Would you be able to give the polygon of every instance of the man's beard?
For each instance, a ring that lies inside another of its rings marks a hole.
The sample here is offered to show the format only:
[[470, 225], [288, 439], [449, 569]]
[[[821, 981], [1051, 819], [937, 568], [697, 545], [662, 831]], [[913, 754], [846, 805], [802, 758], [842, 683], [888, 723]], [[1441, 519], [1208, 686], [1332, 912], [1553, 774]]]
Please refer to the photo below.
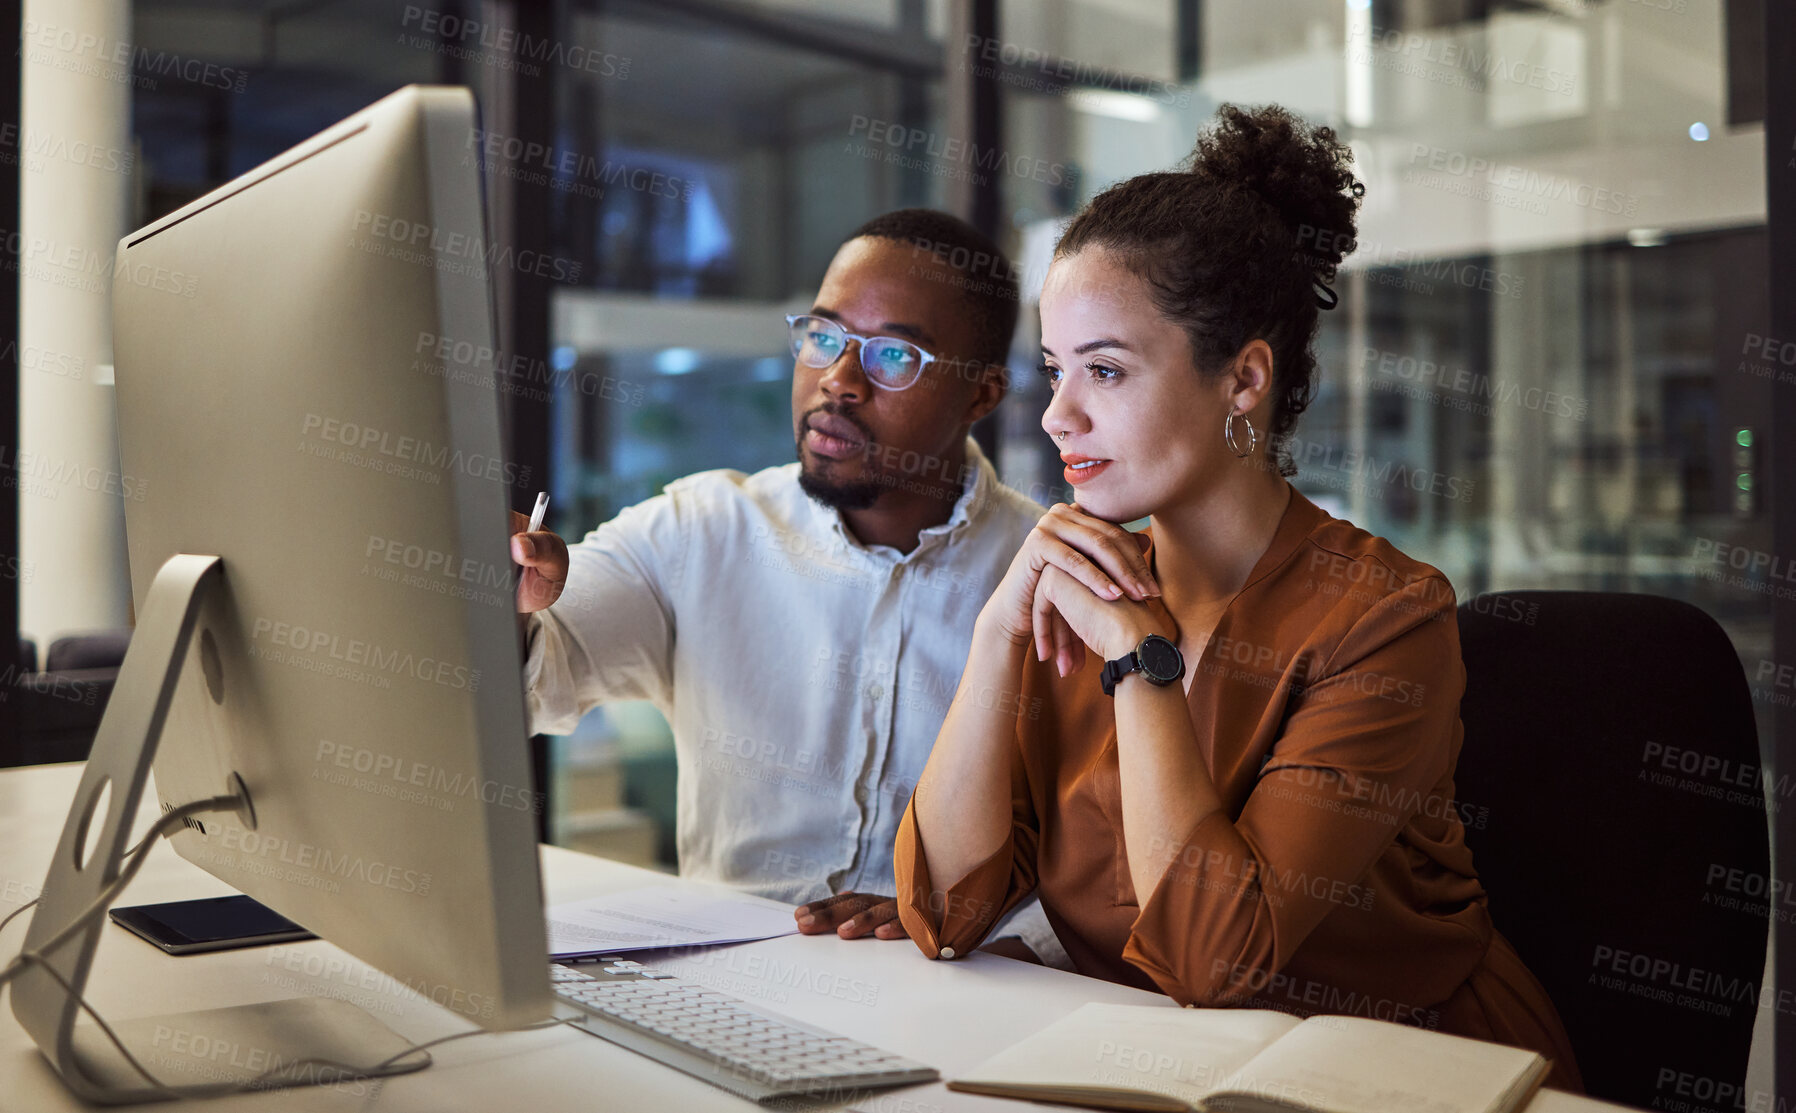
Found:
[[[835, 405], [826, 402], [801, 416], [795, 447], [800, 466], [799, 485], [809, 497], [823, 506], [841, 511], [863, 510], [873, 506], [889, 484], [868, 478], [852, 481], [832, 481], [813, 471], [805, 459], [804, 436], [812, 414], [819, 412], [829, 413], [853, 424], [864, 438], [864, 448], [861, 457], [863, 470], [867, 467], [875, 443], [870, 430], [853, 416], [844, 413]], [[819, 467], [827, 467], [829, 462], [825, 459]]]
[[887, 485], [871, 478], [852, 481], [832, 481], [812, 472], [805, 462], [802, 441], [797, 445], [801, 470], [797, 481], [805, 494], [823, 506], [840, 511], [864, 510], [875, 504]]

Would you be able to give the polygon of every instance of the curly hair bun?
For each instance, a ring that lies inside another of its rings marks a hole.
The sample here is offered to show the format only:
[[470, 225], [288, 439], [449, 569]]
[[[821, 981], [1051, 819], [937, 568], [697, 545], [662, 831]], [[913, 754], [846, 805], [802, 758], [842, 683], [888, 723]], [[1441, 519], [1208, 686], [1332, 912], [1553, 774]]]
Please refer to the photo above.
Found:
[[1274, 208], [1294, 233], [1301, 254], [1309, 260], [1320, 282], [1331, 282], [1341, 261], [1355, 248], [1356, 212], [1365, 187], [1352, 174], [1352, 152], [1329, 127], [1312, 127], [1287, 110], [1274, 104], [1250, 109], [1227, 103], [1218, 108], [1218, 125], [1200, 137], [1184, 169], [1209, 183], [1248, 189]]
[[1353, 177], [1351, 150], [1327, 127], [1313, 127], [1282, 107], [1243, 108], [1225, 103], [1212, 130], [1200, 136], [1191, 157], [1176, 171], [1146, 173], [1109, 186], [1070, 222], [1055, 248], [1057, 260], [1091, 248], [1108, 251], [1143, 280], [1157, 310], [1187, 333], [1196, 367], [1206, 373], [1223, 366], [1251, 340], [1263, 339], [1273, 351], [1275, 403], [1267, 439], [1282, 476], [1297, 473], [1288, 450], [1289, 437], [1315, 393], [1317, 367], [1312, 344], [1321, 310], [1339, 303], [1330, 286], [1342, 260], [1355, 249], [1356, 215], [1365, 187]]

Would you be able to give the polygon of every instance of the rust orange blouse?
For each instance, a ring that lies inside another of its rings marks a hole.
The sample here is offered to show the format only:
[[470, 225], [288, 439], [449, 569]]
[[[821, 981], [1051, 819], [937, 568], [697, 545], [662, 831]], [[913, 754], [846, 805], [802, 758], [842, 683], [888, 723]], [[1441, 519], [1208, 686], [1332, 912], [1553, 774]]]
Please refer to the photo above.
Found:
[[1465, 825], [1482, 826], [1481, 810], [1454, 800], [1453, 774], [1463, 734], [1457, 711], [1464, 686], [1452, 586], [1440, 572], [1321, 509], [1294, 489], [1275, 535], [1190, 669], [1190, 719], [1224, 806], [1192, 827], [1145, 907], [1138, 904], [1125, 854], [1114, 710], [1093, 660], [1067, 679], [1026, 653], [1012, 773], [1012, 822], [1009, 840], [936, 902], [913, 807], [906, 810], [894, 848], [901, 921], [926, 956], [971, 953], [1000, 915], [1034, 892], [1080, 973], [1166, 993], [1180, 1003], [1371, 1016], [1526, 1047], [1555, 1060], [1549, 1085], [1581, 1092], [1575, 1060], [1552, 1002], [1492, 922], [1466, 840]]

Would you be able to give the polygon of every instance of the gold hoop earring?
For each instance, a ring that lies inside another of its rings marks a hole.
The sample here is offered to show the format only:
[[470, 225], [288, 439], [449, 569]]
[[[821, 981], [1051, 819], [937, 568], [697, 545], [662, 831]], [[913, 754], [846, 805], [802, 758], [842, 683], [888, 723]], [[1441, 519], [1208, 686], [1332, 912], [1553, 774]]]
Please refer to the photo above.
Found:
[[[1246, 458], [1254, 452], [1257, 446], [1258, 436], [1246, 414], [1232, 410], [1225, 416], [1224, 435], [1225, 443], [1231, 452], [1238, 458]], [[1246, 424], [1249, 434], [1249, 441], [1246, 450], [1240, 448], [1233, 430], [1233, 421], [1238, 417]]]

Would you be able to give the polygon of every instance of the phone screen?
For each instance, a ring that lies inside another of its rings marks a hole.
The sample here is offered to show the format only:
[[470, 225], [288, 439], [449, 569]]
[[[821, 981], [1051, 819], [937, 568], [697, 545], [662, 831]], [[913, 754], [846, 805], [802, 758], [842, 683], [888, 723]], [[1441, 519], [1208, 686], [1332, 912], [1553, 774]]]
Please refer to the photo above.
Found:
[[313, 938], [313, 934], [246, 895], [223, 897], [112, 909], [112, 919], [165, 950], [177, 953]]

